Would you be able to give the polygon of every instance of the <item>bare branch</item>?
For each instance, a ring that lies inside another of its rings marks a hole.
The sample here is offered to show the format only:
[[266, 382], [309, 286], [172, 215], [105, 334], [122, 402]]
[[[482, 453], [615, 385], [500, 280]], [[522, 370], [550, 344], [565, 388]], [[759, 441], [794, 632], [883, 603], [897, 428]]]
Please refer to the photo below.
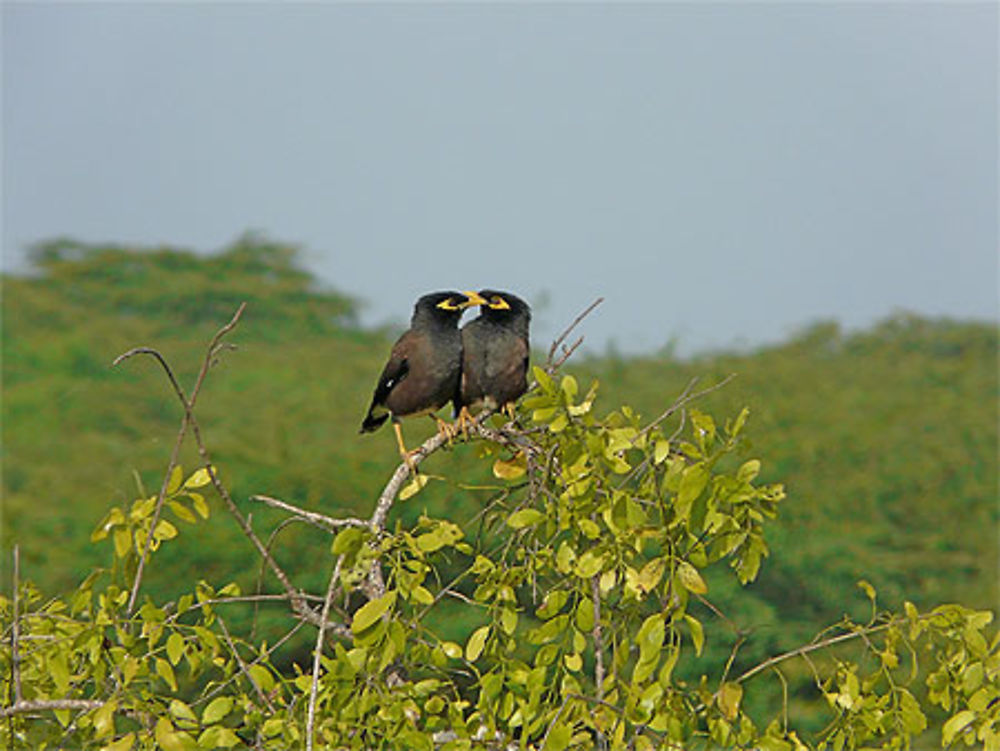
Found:
[[[550, 372], [557, 367], [553, 365], [555, 353], [559, 347], [567, 338], [570, 334], [582, 321], [587, 316], [604, 301], [604, 297], [599, 297], [577, 316], [571, 324], [553, 341], [548, 353], [546, 369]], [[583, 339], [580, 339], [571, 349], [575, 349]], [[564, 362], [568, 354], [561, 360]]]
[[259, 698], [265, 703], [270, 711], [274, 714], [275, 708], [271, 702], [261, 689], [250, 673], [248, 667], [240, 655], [236, 646], [232, 639], [223, 619], [216, 614], [216, 617], [228, 646], [234, 656], [241, 671], [254, 689]]
[[20, 669], [19, 636], [20, 624], [19, 601], [20, 575], [20, 566], [19, 545], [15, 544], [13, 548], [13, 619], [11, 635], [12, 650], [13, 704], [16, 705], [22, 702], [22, 694]]
[[263, 503], [268, 506], [286, 511], [317, 527], [334, 532], [344, 527], [352, 527], [367, 528], [369, 524], [358, 518], [348, 517], [339, 519], [315, 512], [304, 510], [292, 504], [267, 496], [258, 494], [250, 496], [249, 500]]
[[312, 678], [307, 711], [306, 740], [306, 751], [312, 751], [315, 719], [315, 714], [321, 663], [325, 633], [325, 626], [327, 622], [334, 594], [336, 590], [343, 558], [343, 554], [337, 558], [330, 577], [322, 610], [320, 624], [318, 628], [316, 645], [313, 658]]
[[0, 718], [33, 712], [67, 710], [90, 710], [102, 707], [105, 701], [76, 699], [59, 699], [57, 700], [38, 700], [20, 701], [6, 707], [0, 707]]
[[680, 395], [671, 406], [642, 430], [640, 435], [647, 433], [687, 404], [722, 388], [737, 376], [733, 372], [717, 383], [711, 386], [694, 393], [690, 392], [699, 379], [696, 377], [691, 380]]
[[810, 653], [827, 648], [836, 644], [865, 637], [871, 634], [885, 630], [893, 626], [908, 622], [903, 618], [896, 618], [877, 626], [864, 627], [857, 630], [842, 634], [803, 646], [772, 657], [747, 670], [733, 681], [741, 683], [770, 667], [795, 657], [804, 657]]

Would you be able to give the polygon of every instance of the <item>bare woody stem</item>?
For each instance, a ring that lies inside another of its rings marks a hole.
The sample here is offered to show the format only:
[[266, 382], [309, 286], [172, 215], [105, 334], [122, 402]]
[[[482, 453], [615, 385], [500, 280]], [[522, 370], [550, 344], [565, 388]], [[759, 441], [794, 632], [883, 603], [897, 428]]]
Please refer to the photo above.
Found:
[[230, 321], [217, 332], [210, 343], [190, 397], [186, 398], [182, 389], [167, 362], [159, 352], [147, 347], [136, 348], [119, 356], [113, 363], [113, 367], [137, 354], [147, 354], [156, 358], [165, 371], [177, 395], [184, 407], [184, 415], [159, 492], [142, 554], [139, 560], [126, 611], [129, 615], [133, 612], [142, 580], [145, 564], [148, 559], [157, 526], [164, 502], [169, 481], [177, 461], [183, 441], [193, 417], [193, 409], [202, 385], [219, 349], [219, 343], [224, 336], [236, 326], [246, 306], [245, 301], [239, 307]]

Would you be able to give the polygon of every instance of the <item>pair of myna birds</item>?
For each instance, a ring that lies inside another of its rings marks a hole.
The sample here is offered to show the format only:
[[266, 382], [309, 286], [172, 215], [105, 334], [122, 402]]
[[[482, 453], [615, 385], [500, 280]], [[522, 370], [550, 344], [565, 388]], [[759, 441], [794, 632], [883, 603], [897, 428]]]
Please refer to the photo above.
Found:
[[[530, 306], [509, 292], [486, 289], [478, 292], [436, 292], [425, 295], [416, 302], [410, 328], [395, 343], [377, 384], [370, 407], [361, 427], [361, 432], [374, 431], [391, 417], [402, 459], [414, 471], [414, 462], [403, 441], [399, 418], [429, 414], [437, 420], [439, 429], [446, 437], [453, 437], [471, 418], [471, 410], [482, 408], [511, 410], [515, 400], [526, 391], [529, 354]], [[454, 427], [433, 415], [451, 401], [458, 421]], [[463, 312], [474, 306], [480, 307], [480, 315], [459, 329], [458, 324]]]

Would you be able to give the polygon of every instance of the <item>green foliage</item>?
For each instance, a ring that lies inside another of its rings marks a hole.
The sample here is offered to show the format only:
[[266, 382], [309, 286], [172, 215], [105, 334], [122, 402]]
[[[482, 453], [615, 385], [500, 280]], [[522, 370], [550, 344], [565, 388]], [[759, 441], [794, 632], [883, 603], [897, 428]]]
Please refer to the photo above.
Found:
[[[688, 418], [668, 432], [666, 419], [644, 424], [628, 406], [598, 418], [596, 382], [582, 398], [573, 375], [556, 379], [536, 367], [538, 386], [520, 406], [526, 429], [510, 424], [481, 429], [483, 458], [503, 480], [492, 492], [476, 536], [450, 520], [421, 515], [413, 524], [343, 526], [327, 549], [337, 562], [324, 608], [334, 618], [335, 641], [319, 640], [315, 674], [277, 666], [269, 643], [233, 633], [220, 613], [256, 602], [232, 583], [218, 589], [204, 579], [171, 603], [150, 599], [130, 613], [128, 593], [152, 528], [151, 565], [181, 529], [162, 519], [154, 528], [156, 497], [111, 510], [92, 535], [109, 546], [112, 565], [94, 572], [67, 598], [44, 599], [28, 584], [0, 605], [7, 628], [0, 653], [0, 693], [10, 698], [0, 736], [8, 748], [195, 749], [254, 747], [473, 749], [518, 744], [520, 748], [720, 748], [805, 749], [907, 748], [928, 727], [928, 714], [938, 707], [943, 747], [958, 741], [1000, 749], [1000, 634], [987, 632], [993, 615], [950, 604], [922, 614], [909, 602], [900, 616], [878, 611], [874, 588], [862, 581], [873, 615], [864, 625], [846, 619], [818, 640], [735, 675], [732, 670], [739, 643], [723, 666], [706, 664], [705, 644], [720, 627], [706, 575], [720, 567], [744, 586], [755, 578], [768, 551], [763, 532], [785, 495], [781, 485], [759, 483], [761, 461], [745, 456], [746, 409], [720, 427], [711, 416], [678, 401], [673, 409]], [[757, 719], [745, 710], [745, 696], [792, 660], [806, 662], [829, 709], [829, 725], [812, 739], [803, 735], [785, 709], [774, 718]], [[208, 467], [189, 474], [174, 470], [163, 490], [164, 506], [189, 525], [204, 522]], [[431, 614], [449, 598], [478, 613], [478, 622], [456, 641], [442, 635]], [[859, 647], [853, 659], [833, 648], [848, 642]], [[926, 660], [931, 668], [921, 686], [917, 660]], [[302, 626], [288, 613], [289, 634]]]
[[[633, 499], [651, 472], [666, 481], [690, 524], [729, 491], [713, 484], [745, 467], [753, 487], [769, 487], [780, 479], [790, 489], [779, 518], [767, 524], [767, 547], [775, 552], [745, 589], [730, 556], [706, 565], [652, 537], [629, 559], [582, 554], [606, 534], [604, 517], [581, 518], [555, 535], [573, 571], [612, 564], [632, 567], [614, 586], [641, 592], [640, 614], [668, 581], [687, 594], [685, 616], [671, 624], [685, 644], [671, 675], [693, 687], [703, 673], [718, 678], [733, 655], [727, 680], [716, 686], [720, 705], [746, 712], [759, 729], [784, 706], [804, 737], [825, 727], [830, 707], [807, 660], [792, 658], [739, 693], [731, 681], [773, 655], [796, 649], [845, 612], [868, 628], [870, 614], [849, 595], [863, 576], [893, 611], [909, 599], [927, 619], [942, 600], [992, 608], [1000, 596], [994, 564], [998, 520], [996, 326], [897, 315], [868, 331], [846, 334], [833, 324], [819, 324], [785, 344], [745, 355], [721, 353], [682, 363], [667, 355], [645, 358], [589, 357], [572, 368], [580, 384], [600, 379], [602, 400], [633, 403], [633, 411], [619, 410], [606, 431], [635, 429], [696, 375], [708, 385], [737, 372], [737, 382], [698, 400], [705, 418], [680, 409], [660, 426], [664, 436], [641, 450], [653, 458], [619, 489]], [[122, 592], [134, 571], [137, 541], [148, 535], [148, 501], [164, 481], [162, 465], [182, 414], [168, 390], [150, 387], [151, 370], [141, 363], [110, 369], [111, 359], [134, 345], [155, 342], [189, 384], [202, 342], [245, 299], [250, 305], [233, 338], [241, 350], [224, 356], [206, 385], [198, 417], [231, 492], [259, 529], [274, 530], [273, 554], [299, 587], [322, 594], [330, 567], [319, 559], [330, 540], [305, 524], [283, 525], [279, 513], [243, 500], [254, 492], [272, 493], [326, 513], [366, 513], [396, 461], [391, 433], [357, 437], [357, 423], [392, 334], [355, 329], [353, 300], [321, 290], [296, 267], [294, 249], [247, 236], [216, 257], [165, 249], [142, 252], [59, 241], [40, 247], [38, 276], [4, 279], [2, 334], [3, 547], [21, 541], [24, 570], [48, 593], [76, 590], [80, 571], [109, 564], [88, 540], [95, 519], [109, 516], [108, 543], [134, 542], [107, 570]], [[409, 486], [391, 519], [428, 547], [429, 569], [405, 574], [389, 616], [440, 596], [440, 581], [455, 581], [477, 560], [456, 546], [533, 540], [562, 518], [558, 499], [537, 505], [493, 498], [539, 475], [537, 459], [479, 442], [434, 455], [428, 473]], [[141, 591], [162, 607], [194, 592], [196, 581], [232, 583], [245, 593], [258, 588], [259, 563], [235, 525], [222, 523], [216, 506], [207, 525], [190, 498], [178, 498], [197, 524], [167, 505], [161, 539]], [[254, 608], [232, 606], [225, 623], [248, 665], [258, 657], [261, 639], [276, 647], [262, 663], [280, 677], [307, 670], [314, 639], [303, 627], [286, 640], [286, 607], [259, 602]], [[490, 660], [500, 629], [490, 602], [475, 606], [451, 594], [439, 597], [420, 622], [439, 636], [448, 660]], [[738, 416], [748, 404], [754, 419], [738, 431], [745, 440], [702, 471], [679, 466], [681, 441], [704, 452], [692, 422], [723, 447], [727, 430], [707, 421], [707, 414]], [[554, 403], [533, 406], [522, 416], [532, 435], [587, 435], [587, 398], [565, 382], [576, 415]], [[955, 693], [963, 677], [948, 671], [949, 716], [926, 712], [931, 729], [946, 726], [958, 741], [970, 738], [967, 710], [982, 718], [994, 695]], [[356, 556], [343, 586], [359, 587], [374, 551], [355, 528], [333, 551]], [[907, 689], [926, 711], [929, 693], [924, 679], [939, 667], [930, 651], [920, 658], [918, 681]], [[515, 609], [517, 650], [528, 650], [525, 636], [541, 619], [532, 608]], [[181, 700], [194, 704], [197, 688], [174, 664]], [[837, 642], [822, 675], [837, 675], [836, 658], [855, 663]], [[593, 676], [594, 651], [589, 645], [579, 654], [580, 672]], [[464, 537], [445, 543], [436, 531], [446, 518]], [[469, 572], [455, 591], [473, 602], [477, 586]], [[357, 592], [340, 613], [346, 624], [365, 599]], [[418, 567], [397, 539], [387, 552]], [[594, 493], [582, 468], [572, 492]], [[762, 537], [756, 561], [748, 554], [744, 576], [765, 558]], [[557, 654], [566, 673], [578, 660], [565, 649]], [[628, 525], [632, 500], [610, 517]], [[698, 599], [706, 598], [734, 624], [730, 627]], [[629, 448], [620, 457], [634, 468], [640, 449]], [[407, 423], [407, 440], [432, 432]], [[187, 467], [200, 461], [188, 446], [180, 457]], [[565, 732], [560, 719], [548, 741], [561, 741]], [[608, 457], [582, 466], [610, 469]], [[887, 701], [910, 705], [899, 692]], [[524, 584], [514, 591], [522, 608]], [[469, 672], [457, 686], [468, 692]], [[0, 568], [10, 580], [7, 554]]]

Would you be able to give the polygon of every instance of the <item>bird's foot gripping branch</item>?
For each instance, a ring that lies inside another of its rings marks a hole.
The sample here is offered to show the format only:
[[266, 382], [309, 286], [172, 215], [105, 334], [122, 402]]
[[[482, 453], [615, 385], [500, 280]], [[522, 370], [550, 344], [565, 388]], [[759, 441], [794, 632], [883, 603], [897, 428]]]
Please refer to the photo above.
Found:
[[[109, 541], [110, 567], [93, 573], [67, 598], [42, 597], [14, 571], [12, 597], [2, 599], [0, 746], [7, 748], [197, 749], [202, 748], [626, 749], [757, 748], [767, 750], [905, 748], [931, 726], [934, 744], [997, 748], [1000, 728], [1000, 656], [990, 614], [948, 604], [922, 613], [907, 603], [899, 614], [880, 611], [873, 588], [862, 583], [872, 615], [861, 622], [846, 619], [793, 649], [762, 658], [754, 648], [755, 634], [726, 616], [722, 603], [755, 579], [769, 551], [764, 532], [785, 498], [781, 485], [760, 481], [762, 466], [744, 444], [747, 411], [720, 422], [693, 406], [704, 393], [690, 384], [660, 416], [647, 422], [627, 407], [602, 412], [596, 383], [582, 390], [574, 377], [556, 372], [571, 348], [534, 371], [536, 383], [517, 408], [518, 426], [483, 414], [466, 427], [495, 477], [493, 484], [413, 480], [402, 463], [364, 517], [333, 517], [264, 495], [254, 498], [328, 535], [326, 543], [294, 554], [329, 572], [323, 591], [308, 592], [279, 564], [280, 544], [263, 541], [212, 463], [194, 409], [199, 388], [239, 315], [212, 342], [191, 395], [184, 393], [165, 360], [151, 349], [168, 375], [182, 408], [178, 444], [193, 439], [203, 465], [189, 473], [178, 468], [175, 448], [157, 494], [111, 511], [94, 532], [95, 541]], [[208, 516], [220, 503], [269, 573], [261, 591], [247, 595], [234, 585], [200, 580], [171, 603], [141, 596], [143, 579], [164, 547], [179, 544], [185, 524], [227, 523]], [[470, 521], [392, 513], [404, 487], [412, 505], [445, 491], [481, 511]], [[236, 628], [237, 612], [284, 602], [284, 634], [270, 640]], [[808, 734], [794, 711], [810, 695], [826, 714], [817, 731]], [[305, 632], [308, 644], [298, 659], [281, 659], [281, 648]], [[437, 434], [420, 446], [414, 461], [423, 462], [446, 442]]]

